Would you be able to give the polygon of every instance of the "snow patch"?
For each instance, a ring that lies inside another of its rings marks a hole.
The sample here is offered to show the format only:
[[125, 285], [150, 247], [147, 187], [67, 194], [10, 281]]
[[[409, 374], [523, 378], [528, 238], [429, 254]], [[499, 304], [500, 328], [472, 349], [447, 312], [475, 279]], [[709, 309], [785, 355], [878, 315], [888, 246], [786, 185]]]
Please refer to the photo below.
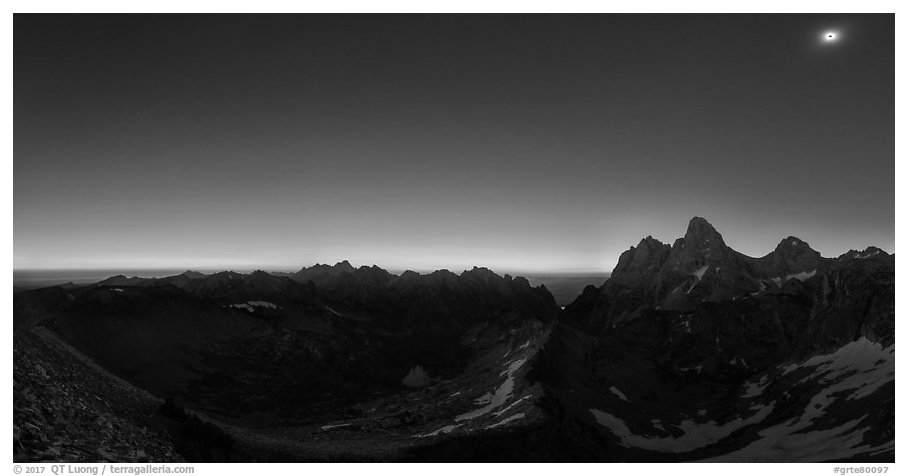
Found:
[[741, 397], [746, 398], [753, 398], [758, 396], [762, 394], [765, 389], [769, 384], [768, 380], [768, 376], [764, 375], [760, 379], [758, 383], [748, 382], [747, 381], [744, 395]]
[[493, 413], [494, 417], [498, 417], [505, 413], [517, 405], [522, 401], [527, 399], [532, 398], [533, 395], [527, 395], [517, 400], [507, 407], [502, 410]]
[[843, 346], [832, 353], [814, 356], [803, 362], [792, 364], [784, 368], [783, 375], [791, 372], [798, 368], [817, 367], [816, 373], [823, 371], [836, 372], [836, 376], [847, 370], [867, 371], [877, 367], [876, 362], [881, 360], [894, 365], [894, 344], [884, 349], [881, 344], [873, 342], [863, 336]]
[[244, 310], [248, 312], [255, 312], [256, 307], [264, 308], [277, 309], [280, 307], [270, 302], [262, 301], [248, 301], [244, 303], [234, 304], [229, 305], [226, 307], [230, 307]]
[[808, 402], [801, 415], [760, 431], [760, 438], [747, 446], [731, 453], [713, 459], [712, 461], [815, 461], [845, 458], [877, 450], [885, 450], [888, 443], [875, 447], [863, 445], [863, 436], [870, 427], [858, 428], [865, 416], [830, 429], [809, 431], [817, 419], [823, 416], [839, 395], [845, 393], [845, 401], [867, 397], [895, 378], [895, 367], [894, 344], [886, 348], [862, 337], [829, 354], [815, 356], [805, 361], [782, 368], [783, 375], [802, 369], [813, 368], [812, 373], [801, 382], [813, 379], [824, 385]]
[[516, 420], [521, 419], [525, 417], [525, 413], [517, 413], [499, 422], [485, 427], [487, 429], [492, 429], [506, 424]]
[[802, 282], [816, 275], [817, 270], [815, 269], [810, 271], [792, 274], [787, 275], [784, 279], [784, 281], [788, 281], [790, 279], [796, 279]]
[[[455, 421], [469, 420], [486, 414], [499, 407], [510, 398], [514, 387], [514, 375], [519, 368], [524, 364], [525, 359], [519, 359], [509, 364], [507, 371], [507, 376], [505, 380], [496, 390], [484, 407], [456, 416]], [[478, 400], [476, 404], [480, 404]]]
[[633, 434], [624, 421], [610, 414], [597, 409], [589, 409], [598, 423], [607, 428], [620, 439], [620, 444], [625, 447], [634, 447], [648, 450], [671, 453], [684, 453], [711, 445], [727, 437], [739, 429], [761, 422], [773, 411], [773, 405], [767, 406], [755, 406], [756, 413], [745, 419], [739, 417], [722, 425], [712, 420], [705, 423], [697, 423], [692, 420], [685, 420], [675, 427], [683, 432], [680, 437], [655, 437]]
[[612, 385], [609, 389], [610, 392], [616, 395], [620, 399], [626, 402], [630, 402], [629, 401], [625, 394], [618, 389], [617, 387], [613, 386]]
[[115, 288], [113, 289], [112, 290], [112, 291], [119, 292], [124, 292], [124, 290], [120, 288]]
[[703, 366], [702, 364], [694, 367], [677, 367], [676, 365], [675, 369], [679, 371], [684, 372], [694, 371], [698, 373], [698, 374], [702, 372]]
[[705, 265], [693, 272], [691, 275], [696, 276], [698, 281], [702, 280], [702, 278], [710, 266], [706, 265]]
[[321, 427], [321, 430], [325, 431], [330, 429], [343, 427], [352, 426], [352, 424], [346, 423], [345, 424], [325, 425]]
[[890, 442], [874, 447], [862, 445], [864, 433], [870, 428], [855, 431], [863, 417], [830, 429], [795, 433], [791, 428], [780, 425], [758, 432], [762, 438], [741, 449], [702, 461], [715, 462], [784, 462], [788, 463], [801, 462], [812, 462], [828, 460], [838, 460], [870, 452], [886, 450], [895, 443]]
[[[814, 269], [814, 270], [797, 273], [789, 274], [784, 277], [774, 277], [769, 279], [778, 287], [781, 287], [783, 283], [791, 279], [796, 279], [803, 282], [815, 276], [818, 270]], [[761, 292], [766, 288], [761, 281]], [[755, 292], [750, 295], [756, 294]]]
[[426, 434], [422, 435], [417, 435], [415, 436], [421, 438], [438, 436], [440, 434], [446, 434], [450, 433], [455, 429], [463, 425], [461, 423], [456, 425], [448, 425], [441, 428], [431, 433]]
[[493, 395], [489, 392], [478, 398], [474, 399], [474, 403], [477, 405], [486, 405], [492, 401], [492, 399]]

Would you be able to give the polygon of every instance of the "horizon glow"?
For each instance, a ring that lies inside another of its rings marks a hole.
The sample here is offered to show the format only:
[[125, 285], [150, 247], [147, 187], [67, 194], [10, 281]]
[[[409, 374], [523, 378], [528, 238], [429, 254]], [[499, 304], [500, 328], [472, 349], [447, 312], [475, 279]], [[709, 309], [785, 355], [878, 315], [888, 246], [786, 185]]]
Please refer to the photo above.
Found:
[[[13, 269], [21, 271], [94, 270], [153, 270], [242, 271], [249, 272], [257, 270], [276, 271], [297, 271], [302, 268], [322, 264], [332, 265], [347, 260], [356, 268], [378, 266], [389, 271], [402, 271], [410, 270], [422, 273], [445, 269], [452, 271], [468, 270], [474, 267], [487, 268], [497, 272], [512, 274], [516, 273], [599, 274], [611, 272], [620, 254], [638, 243], [643, 237], [628, 242], [625, 248], [610, 253], [611, 259], [603, 262], [601, 266], [565, 266], [556, 260], [540, 261], [529, 265], [525, 259], [521, 267], [512, 264], [521, 260], [518, 253], [500, 253], [496, 250], [489, 250], [485, 253], [468, 256], [449, 250], [445, 253], [426, 251], [415, 253], [367, 258], [362, 257], [362, 250], [349, 250], [350, 257], [345, 257], [343, 249], [329, 252], [321, 258], [313, 257], [295, 260], [291, 262], [274, 259], [257, 261], [253, 259], [244, 260], [222, 257], [198, 258], [174, 258], [163, 254], [159, 257], [147, 258], [122, 256], [117, 259], [100, 256], [97, 261], [63, 260], [52, 263], [48, 266], [46, 262], [31, 266], [15, 264]], [[810, 240], [794, 235], [828, 258], [833, 258], [854, 250], [861, 251], [870, 246], [876, 246], [889, 253], [895, 252], [871, 243], [830, 253], [814, 247]], [[757, 253], [742, 251], [723, 234], [727, 246], [753, 258], [759, 258], [771, 252], [779, 242], [784, 240], [788, 235], [779, 238], [776, 242], [768, 243]], [[683, 237], [683, 231], [671, 239], [654, 237], [663, 243], [672, 244], [675, 239]], [[439, 257], [447, 257], [446, 261], [432, 261]]]
[[[691, 216], [706, 217], [734, 250], [756, 258], [769, 253], [785, 236], [797, 236], [828, 257], [873, 246], [895, 253], [894, 19], [892, 15], [400, 15], [351, 16], [277, 15], [152, 16], [19, 14], [14, 17], [13, 269], [292, 269], [318, 262], [348, 261], [391, 269], [468, 269], [479, 266], [506, 273], [609, 272], [623, 252], [649, 234], [669, 245], [684, 234]], [[848, 44], [824, 49], [814, 35], [829, 31]]]

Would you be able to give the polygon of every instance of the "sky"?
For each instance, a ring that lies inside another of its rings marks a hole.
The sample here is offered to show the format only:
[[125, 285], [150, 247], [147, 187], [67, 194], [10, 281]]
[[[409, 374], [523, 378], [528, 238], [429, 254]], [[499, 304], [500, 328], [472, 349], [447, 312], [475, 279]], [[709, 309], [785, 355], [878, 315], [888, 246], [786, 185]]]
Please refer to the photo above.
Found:
[[620, 253], [649, 235], [668, 243], [683, 235], [691, 216], [704, 216], [732, 248], [751, 256], [763, 256], [789, 235], [797, 236], [828, 257], [873, 245], [895, 252], [894, 15], [414, 15], [336, 16], [298, 15], [120, 16], [14, 15], [14, 269], [290, 269], [342, 260], [400, 270], [468, 269], [475, 265], [506, 272], [610, 272]]

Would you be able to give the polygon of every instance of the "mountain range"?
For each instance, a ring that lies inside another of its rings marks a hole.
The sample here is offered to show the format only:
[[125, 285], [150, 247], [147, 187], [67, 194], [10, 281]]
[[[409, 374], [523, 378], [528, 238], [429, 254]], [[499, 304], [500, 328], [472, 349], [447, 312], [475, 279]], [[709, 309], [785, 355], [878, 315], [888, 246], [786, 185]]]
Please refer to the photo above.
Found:
[[[796, 237], [786, 237], [768, 255], [754, 259], [732, 249], [708, 221], [693, 217], [683, 237], [668, 245], [648, 236], [622, 254], [609, 278], [600, 286], [589, 286], [562, 310], [548, 290], [521, 277], [500, 276], [487, 269], [392, 274], [376, 266], [316, 265], [286, 275], [188, 272], [163, 278], [114, 276], [90, 285], [58, 286], [14, 293], [14, 428], [16, 460], [309, 461], [894, 461], [894, 256], [873, 247], [827, 259]], [[58, 410], [72, 405], [74, 398], [91, 416]]]

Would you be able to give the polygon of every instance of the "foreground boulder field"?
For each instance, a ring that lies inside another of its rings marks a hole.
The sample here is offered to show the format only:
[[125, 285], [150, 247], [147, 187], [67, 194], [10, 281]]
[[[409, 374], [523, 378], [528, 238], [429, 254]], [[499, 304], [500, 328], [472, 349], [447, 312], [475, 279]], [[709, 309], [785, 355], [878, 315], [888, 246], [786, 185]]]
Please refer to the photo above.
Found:
[[19, 461], [894, 461], [894, 256], [873, 247], [826, 259], [797, 237], [784, 238], [769, 255], [756, 259], [734, 251], [705, 219], [692, 218], [684, 237], [669, 245], [648, 237], [622, 254], [610, 278], [599, 287], [590, 286], [562, 311], [544, 286], [532, 287], [527, 280], [476, 267], [459, 275], [444, 270], [424, 275], [409, 271], [397, 276], [377, 267], [354, 268], [348, 262], [305, 268], [294, 274], [187, 273], [156, 279], [115, 276], [93, 285], [44, 288], [14, 294], [14, 453]]

